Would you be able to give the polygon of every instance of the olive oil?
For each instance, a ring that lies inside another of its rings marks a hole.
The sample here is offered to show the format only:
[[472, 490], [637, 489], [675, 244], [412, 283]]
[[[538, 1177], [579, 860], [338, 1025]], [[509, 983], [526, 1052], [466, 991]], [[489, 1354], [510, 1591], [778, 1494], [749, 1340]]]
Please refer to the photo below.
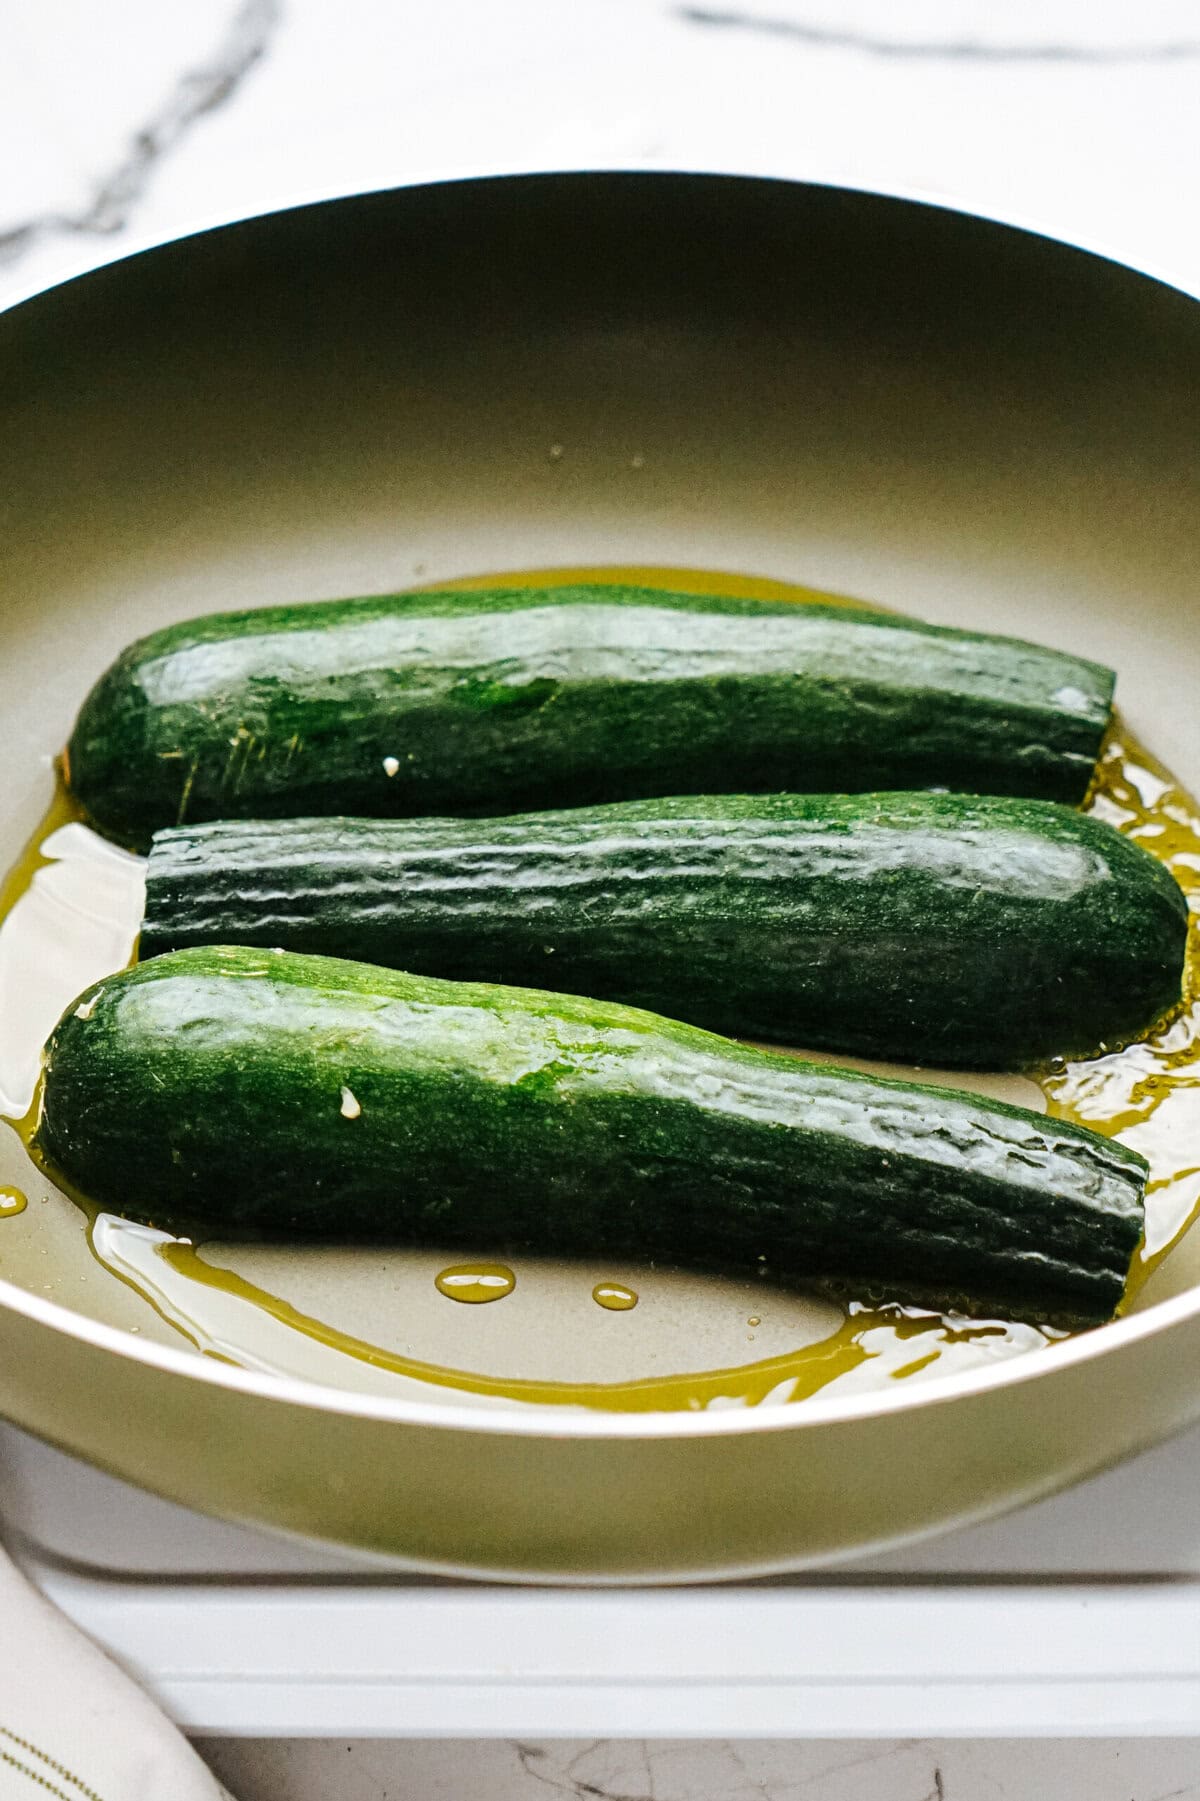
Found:
[[46, 812], [17, 860], [0, 881], [0, 920], [5, 919], [32, 884], [37, 873], [48, 865], [42, 848], [60, 827], [82, 820], [82, 810], [61, 779], [56, 776], [53, 794]]
[[1167, 865], [1190, 902], [1189, 935], [1182, 1004], [1140, 1041], [1102, 1049], [1091, 1058], [1056, 1065], [1040, 1073], [1039, 1082], [1051, 1113], [1121, 1140], [1145, 1156], [1150, 1165], [1144, 1238], [1133, 1265], [1123, 1311], [1133, 1304], [1143, 1286], [1192, 1224], [1200, 1210], [1200, 1158], [1194, 1122], [1200, 1098], [1200, 807], [1118, 718], [1108, 736], [1085, 808], [1123, 832]]
[[447, 1267], [435, 1279], [435, 1285], [439, 1292], [454, 1301], [469, 1304], [486, 1304], [504, 1298], [513, 1292], [516, 1281], [513, 1271], [502, 1263], [476, 1262]]
[[619, 1312], [629, 1311], [637, 1306], [639, 1297], [636, 1291], [620, 1283], [605, 1281], [595, 1285], [592, 1290], [592, 1299], [601, 1307], [608, 1311]]
[[[1062, 1332], [858, 1300], [840, 1302], [841, 1322], [816, 1342], [758, 1361], [602, 1383], [535, 1380], [458, 1370], [371, 1344], [322, 1321], [221, 1264], [191, 1242], [102, 1215], [74, 1195], [81, 1206], [93, 1254], [110, 1275], [128, 1283], [204, 1353], [260, 1368], [287, 1367], [275, 1347], [295, 1335], [324, 1352], [389, 1375], [494, 1401], [632, 1412], [673, 1411], [793, 1403], [821, 1393], [849, 1393], [946, 1373], [1053, 1345]], [[1143, 1039], [1124, 1047], [1100, 1047], [1097, 1056], [1030, 1072], [1051, 1112], [1132, 1144], [1151, 1162], [1146, 1233], [1131, 1276], [1127, 1305], [1200, 1213], [1200, 1154], [1188, 1129], [1189, 1109], [1200, 1109], [1200, 949], [1194, 935], [1200, 892], [1200, 808], [1118, 720], [1107, 740], [1085, 809], [1106, 820], [1166, 862], [1193, 904], [1193, 928], [1183, 1004]], [[767, 579], [660, 567], [539, 570], [436, 584], [464, 588], [610, 579], [695, 592], [856, 606], [868, 604]], [[47, 860], [41, 849], [59, 828], [78, 819], [78, 811], [61, 786], [41, 827], [0, 888], [0, 924], [27, 892]], [[512, 1294], [519, 1276], [505, 1265], [474, 1262], [441, 1270], [435, 1285], [449, 1299], [477, 1306]], [[638, 1292], [620, 1283], [601, 1280], [591, 1290], [591, 1300], [609, 1312], [630, 1312], [639, 1302]], [[206, 1324], [206, 1296], [217, 1296], [234, 1311], [220, 1338]], [[36, 1125], [37, 1098], [13, 1123], [28, 1146]], [[0, 1194], [0, 1219], [20, 1212], [25, 1197], [12, 1189]], [[342, 1095], [342, 1112], [352, 1121], [357, 1101]], [[762, 1322], [741, 1312], [742, 1334]], [[589, 1293], [581, 1271], [581, 1299]]]
[[746, 1364], [607, 1383], [572, 1382], [491, 1375], [446, 1367], [370, 1343], [328, 1325], [228, 1268], [212, 1262], [190, 1243], [100, 1214], [92, 1221], [91, 1242], [99, 1261], [150, 1296], [180, 1330], [209, 1355], [228, 1358], [205, 1323], [204, 1290], [215, 1291], [224, 1307], [236, 1303], [252, 1350], [252, 1367], [270, 1367], [271, 1330], [278, 1328], [373, 1369], [436, 1389], [450, 1389], [495, 1401], [632, 1413], [703, 1410], [800, 1401], [878, 1360], [881, 1373], [904, 1374], [916, 1348], [927, 1347], [917, 1360], [927, 1366], [953, 1349], [976, 1340], [1006, 1341], [1011, 1333], [1020, 1349], [1046, 1342], [1036, 1328], [951, 1320], [902, 1308], [871, 1309], [851, 1302], [840, 1325], [827, 1338], [789, 1353]]

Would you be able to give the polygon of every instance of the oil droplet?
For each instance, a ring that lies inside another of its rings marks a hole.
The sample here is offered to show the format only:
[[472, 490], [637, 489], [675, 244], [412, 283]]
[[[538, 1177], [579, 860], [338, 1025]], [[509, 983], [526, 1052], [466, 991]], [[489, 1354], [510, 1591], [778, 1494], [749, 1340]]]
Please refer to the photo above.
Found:
[[13, 1217], [23, 1212], [28, 1205], [27, 1198], [21, 1191], [10, 1187], [1, 1187], [0, 1192], [0, 1218]]
[[390, 755], [383, 758], [382, 763], [385, 772], [389, 777], [393, 777], [398, 773], [400, 766], [399, 760], [394, 755]]
[[761, 1320], [759, 1316], [751, 1316], [746, 1320], [749, 1327], [756, 1328], [761, 1324]]
[[442, 1294], [455, 1301], [472, 1304], [482, 1304], [501, 1299], [511, 1293], [515, 1286], [515, 1275], [507, 1266], [496, 1263], [474, 1263], [448, 1267], [435, 1278], [435, 1285]]
[[638, 1295], [634, 1290], [616, 1282], [600, 1282], [592, 1289], [592, 1297], [597, 1304], [609, 1311], [629, 1311], [638, 1304]]

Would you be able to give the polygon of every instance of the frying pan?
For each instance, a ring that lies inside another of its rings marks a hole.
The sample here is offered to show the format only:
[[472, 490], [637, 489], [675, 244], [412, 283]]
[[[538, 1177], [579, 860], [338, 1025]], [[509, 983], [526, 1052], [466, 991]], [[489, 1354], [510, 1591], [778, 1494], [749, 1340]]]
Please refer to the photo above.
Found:
[[[51, 766], [86, 687], [125, 642], [160, 623], [218, 608], [393, 589], [470, 574], [548, 566], [671, 566], [754, 574], [863, 596], [934, 620], [1028, 636], [1112, 663], [1128, 720], [1183, 780], [1200, 785], [1197, 434], [1200, 308], [1181, 293], [1100, 257], [1003, 225], [896, 198], [769, 180], [671, 173], [579, 173], [453, 181], [309, 205], [156, 248], [33, 298], [0, 317], [1, 861], [14, 861], [51, 795]], [[473, 1393], [389, 1385], [364, 1362], [245, 1368], [237, 1343], [188, 1342], [164, 1309], [96, 1263], [79, 1213], [26, 1164], [17, 1138], [3, 1131], [0, 1182], [21, 1182], [31, 1204], [0, 1224], [0, 1408], [15, 1422], [123, 1477], [196, 1508], [429, 1570], [563, 1580], [684, 1580], [802, 1568], [967, 1521], [1048, 1493], [1200, 1417], [1200, 1254], [1183, 1243], [1127, 1318], [1034, 1356], [792, 1404], [644, 1413], [491, 1404]], [[744, 1362], [813, 1327], [805, 1303], [681, 1277], [597, 1268], [643, 1287], [637, 1310], [609, 1317], [586, 1299], [595, 1272], [557, 1265], [525, 1271], [502, 1307], [454, 1308], [433, 1292], [437, 1256], [257, 1248], [257, 1278], [313, 1315], [462, 1368], [596, 1380]]]

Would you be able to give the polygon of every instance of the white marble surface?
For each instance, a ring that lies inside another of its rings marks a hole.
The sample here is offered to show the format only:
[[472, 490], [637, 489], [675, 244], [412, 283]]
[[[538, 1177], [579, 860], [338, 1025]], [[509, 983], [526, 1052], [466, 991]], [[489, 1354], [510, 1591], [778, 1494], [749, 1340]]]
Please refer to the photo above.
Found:
[[[633, 165], [766, 171], [923, 193], [1100, 247], [1200, 293], [1200, 9], [1193, 0], [906, 0], [252, 0], [43, 0], [36, 6], [0, 7], [0, 305], [150, 241], [308, 197], [475, 169]], [[698, 1744], [290, 1743], [207, 1741], [203, 1750], [241, 1801], [442, 1801], [485, 1794], [493, 1801], [557, 1794], [611, 1801], [794, 1801], [1157, 1801], [1200, 1796], [1200, 1741], [1147, 1742]]]
[[1190, 0], [714, 0], [258, 0], [108, 0], [46, 0], [4, 8], [0, 56], [0, 302], [142, 243], [307, 196], [389, 184], [425, 172], [628, 163], [772, 172], [923, 192], [1105, 247], [1200, 290], [1200, 234], [1194, 224], [1199, 187], [1200, 9]]
[[412, 1741], [400, 1748], [370, 1741], [332, 1741], [318, 1746], [269, 1742], [200, 1746], [220, 1778], [241, 1801], [443, 1801], [548, 1801], [557, 1796], [573, 1801], [1188, 1801], [1199, 1793], [1197, 1743], [1122, 1745], [1112, 1740], [1073, 1745], [1065, 1741], [973, 1743], [737, 1743], [627, 1740], [594, 1742], [482, 1742], [449, 1746], [435, 1741]]

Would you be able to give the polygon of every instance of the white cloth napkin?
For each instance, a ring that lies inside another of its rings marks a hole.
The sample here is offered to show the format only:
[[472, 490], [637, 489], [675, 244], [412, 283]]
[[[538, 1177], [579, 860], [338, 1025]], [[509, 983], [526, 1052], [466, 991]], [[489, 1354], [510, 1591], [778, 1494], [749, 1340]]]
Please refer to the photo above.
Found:
[[147, 1695], [27, 1583], [0, 1549], [0, 1801], [232, 1801], [183, 1737]]

